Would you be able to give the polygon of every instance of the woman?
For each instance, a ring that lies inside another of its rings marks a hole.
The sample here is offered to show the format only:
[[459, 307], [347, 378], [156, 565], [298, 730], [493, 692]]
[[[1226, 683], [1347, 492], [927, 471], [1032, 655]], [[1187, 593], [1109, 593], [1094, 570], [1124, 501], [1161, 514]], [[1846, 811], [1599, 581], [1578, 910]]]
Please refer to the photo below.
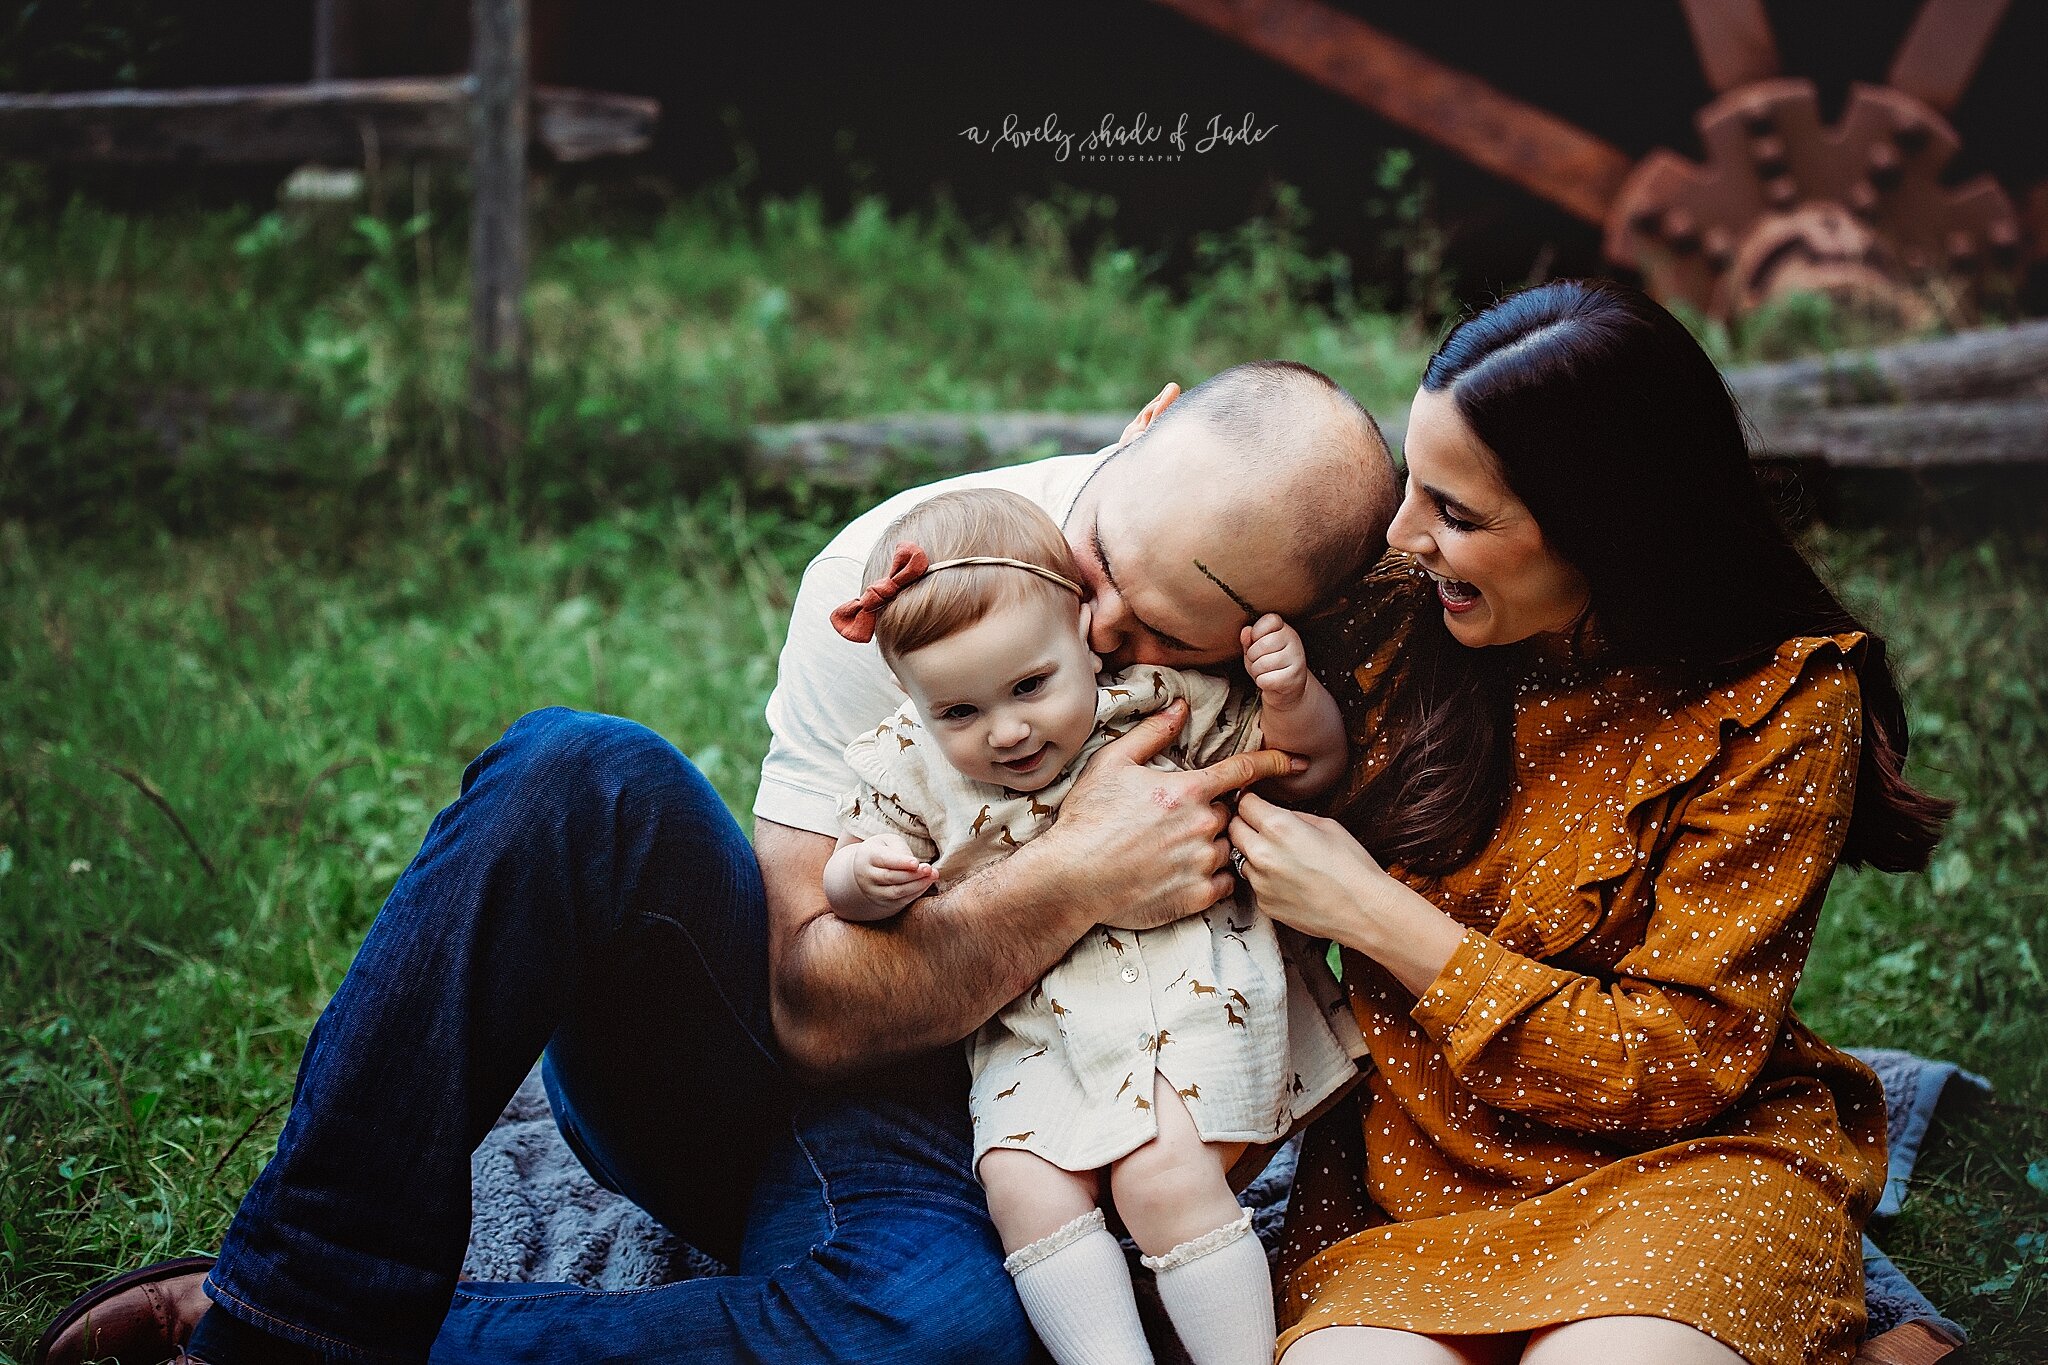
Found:
[[1430, 362], [1407, 429], [1407, 494], [1388, 537], [1395, 552], [1366, 582], [1336, 631], [1356, 671], [1340, 683], [1361, 760], [1336, 820], [1245, 797], [1230, 832], [1264, 910], [1342, 948], [1347, 988], [1377, 1064], [1359, 1101], [1311, 1130], [1294, 1199], [1281, 1319], [1283, 1362], [1847, 1362], [1864, 1327], [1859, 1232], [1884, 1179], [1884, 1114], [1874, 1076], [1806, 1030], [1788, 1008], [1835, 863], [1922, 868], [1949, 810], [1902, 780], [1908, 728], [1880, 643], [1841, 606], [1777, 525], [1753, 476], [1738, 413], [1714, 366], [1673, 317], [1642, 295], [1607, 283], [1557, 282], [1513, 296], [1456, 328]]

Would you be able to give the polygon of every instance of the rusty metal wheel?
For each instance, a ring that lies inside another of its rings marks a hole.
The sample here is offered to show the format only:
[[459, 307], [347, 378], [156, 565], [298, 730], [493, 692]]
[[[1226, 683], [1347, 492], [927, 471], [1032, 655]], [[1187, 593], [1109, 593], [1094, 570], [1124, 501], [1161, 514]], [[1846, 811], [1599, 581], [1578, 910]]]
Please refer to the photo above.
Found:
[[1659, 149], [1637, 161], [1602, 139], [1469, 76], [1319, 0], [1157, 0], [1601, 227], [1608, 260], [1639, 272], [1652, 293], [1722, 319], [1740, 317], [1791, 291], [1819, 291], [1910, 331], [2015, 277], [2027, 257], [2048, 257], [2048, 185], [2033, 191], [2024, 219], [2006, 190], [1988, 175], [1951, 187], [1941, 177], [1961, 143], [1947, 118], [1969, 85], [2010, 0], [1926, 0], [1894, 57], [1884, 85], [1856, 84], [1837, 123], [1825, 123], [1813, 82], [1783, 73], [1763, 0], [1680, 0], [1714, 99], [1696, 115], [1703, 157]]

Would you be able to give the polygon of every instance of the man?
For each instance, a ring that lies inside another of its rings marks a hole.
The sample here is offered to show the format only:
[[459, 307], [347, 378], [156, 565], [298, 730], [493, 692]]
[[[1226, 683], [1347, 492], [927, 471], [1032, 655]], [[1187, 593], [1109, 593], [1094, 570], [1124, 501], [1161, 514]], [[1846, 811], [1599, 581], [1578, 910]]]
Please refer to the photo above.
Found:
[[[100, 1286], [53, 1323], [31, 1365], [103, 1359], [188, 1362], [738, 1360], [1023, 1361], [1034, 1349], [971, 1171], [959, 1040], [1034, 981], [1093, 925], [1147, 928], [1205, 908], [1230, 889], [1220, 796], [1284, 769], [1279, 753], [1244, 754], [1198, 773], [1146, 770], [1183, 718], [1162, 712], [1098, 755], [1047, 833], [995, 867], [881, 925], [852, 924], [828, 914], [820, 875], [833, 843], [843, 744], [901, 700], [878, 656], [829, 630], [828, 608], [855, 594], [868, 545], [910, 501], [959, 484], [1010, 487], [1036, 500], [1066, 528], [1092, 595], [1093, 645], [1107, 662], [1213, 663], [1236, 657], [1238, 631], [1263, 609], [1300, 616], [1378, 555], [1397, 497], [1388, 450], [1365, 410], [1321, 374], [1284, 361], [1229, 369], [1184, 396], [1169, 384], [1109, 450], [974, 475], [902, 494], [854, 521], [806, 571], [768, 712], [774, 737], [755, 810], [758, 860], [703, 777], [671, 745], [634, 723], [553, 709], [524, 717], [468, 768], [459, 798], [437, 817], [309, 1040], [279, 1151], [243, 1201], [217, 1261], [164, 1262]], [[592, 1174], [735, 1273], [623, 1294], [544, 1284], [457, 1285], [469, 1220], [469, 1155], [543, 1047], [543, 1075], [562, 1133]]]

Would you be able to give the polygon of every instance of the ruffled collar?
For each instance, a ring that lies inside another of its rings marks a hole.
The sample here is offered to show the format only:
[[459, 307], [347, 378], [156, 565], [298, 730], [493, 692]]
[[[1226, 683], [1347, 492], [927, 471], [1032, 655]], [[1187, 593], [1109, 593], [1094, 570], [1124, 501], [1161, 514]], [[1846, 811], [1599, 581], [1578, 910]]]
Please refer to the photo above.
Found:
[[1488, 936], [1515, 951], [1547, 959], [1581, 941], [1596, 928], [1607, 908], [1597, 889], [1654, 856], [1666, 831], [1653, 827], [1653, 803], [1706, 771], [1731, 736], [1764, 722], [1818, 657], [1841, 656], [1853, 666], [1862, 659], [1863, 634], [1788, 639], [1767, 662], [1736, 679], [1686, 696], [1637, 669], [1614, 670], [1570, 681], [1531, 675], [1516, 695], [1516, 777], [1501, 825], [1487, 845], [1466, 867], [1426, 882], [1454, 902], [1488, 903], [1500, 912]]

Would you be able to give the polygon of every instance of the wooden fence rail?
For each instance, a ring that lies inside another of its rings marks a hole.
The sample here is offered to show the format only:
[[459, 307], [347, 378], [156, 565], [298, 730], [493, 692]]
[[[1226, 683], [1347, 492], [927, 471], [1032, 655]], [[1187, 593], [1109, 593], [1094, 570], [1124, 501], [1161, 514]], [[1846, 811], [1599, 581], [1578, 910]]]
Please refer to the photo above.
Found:
[[[0, 158], [140, 164], [296, 164], [313, 160], [344, 165], [361, 163], [367, 150], [377, 155], [461, 158], [470, 152], [476, 80], [465, 76], [318, 81], [306, 84], [80, 92], [67, 94], [0, 94]], [[660, 106], [651, 98], [540, 86], [533, 91], [536, 141], [557, 161], [570, 162], [642, 151], [651, 141]]]
[[[1756, 432], [1755, 450], [1760, 456], [1811, 459], [1842, 467], [1917, 467], [2048, 462], [2048, 320], [2001, 329], [1728, 371], [1725, 377]], [[1082, 414], [1011, 412], [987, 414], [903, 414], [848, 421], [812, 421], [756, 428], [751, 458], [762, 477], [865, 483], [902, 464], [952, 472], [996, 464], [1023, 452], [1090, 451], [1114, 442], [1130, 416], [1124, 413]], [[1396, 449], [1405, 430], [1406, 406], [1375, 413]]]

